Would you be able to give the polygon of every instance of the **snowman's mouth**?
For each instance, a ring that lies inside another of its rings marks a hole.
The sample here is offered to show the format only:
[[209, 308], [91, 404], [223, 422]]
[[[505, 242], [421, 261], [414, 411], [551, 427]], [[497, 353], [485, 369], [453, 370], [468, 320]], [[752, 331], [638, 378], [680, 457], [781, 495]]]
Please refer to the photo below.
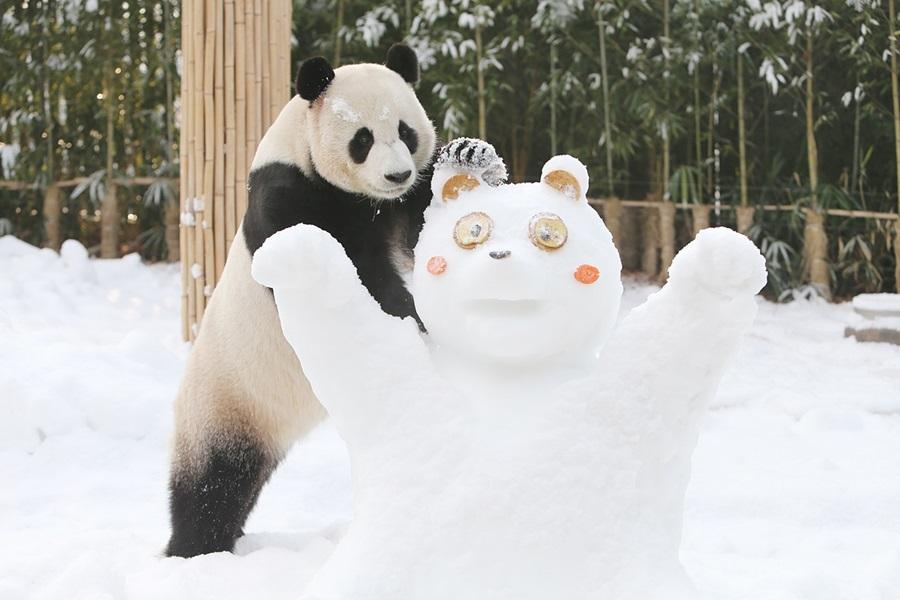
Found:
[[487, 317], [528, 317], [537, 313], [543, 304], [538, 300], [532, 299], [480, 299], [467, 301], [464, 305], [468, 312]]

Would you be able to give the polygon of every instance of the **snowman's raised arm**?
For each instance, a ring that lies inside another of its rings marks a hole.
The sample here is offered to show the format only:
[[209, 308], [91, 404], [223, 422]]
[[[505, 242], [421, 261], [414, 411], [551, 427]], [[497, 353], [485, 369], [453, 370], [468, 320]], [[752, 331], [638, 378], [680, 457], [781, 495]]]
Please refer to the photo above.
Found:
[[330, 234], [313, 226], [300, 224], [274, 234], [254, 253], [252, 275], [260, 284], [272, 288], [285, 337], [293, 348], [314, 391], [333, 417], [340, 422], [342, 414], [354, 412], [368, 414], [370, 410], [391, 410], [388, 398], [401, 380], [410, 380], [409, 373], [431, 371], [428, 352], [413, 318], [402, 320], [385, 314], [360, 281], [355, 268], [342, 247]]
[[[669, 280], [661, 290], [650, 296], [644, 304], [632, 310], [619, 325], [603, 352], [605, 365], [614, 364], [638, 385], [649, 386], [651, 393], [658, 394], [670, 389], [690, 387], [692, 382], [708, 381], [709, 376], [721, 372], [740, 338], [750, 327], [757, 311], [755, 295], [766, 283], [765, 262], [758, 249], [745, 236], [725, 228], [705, 229], [676, 256], [669, 270]], [[690, 390], [684, 389], [690, 397]]]

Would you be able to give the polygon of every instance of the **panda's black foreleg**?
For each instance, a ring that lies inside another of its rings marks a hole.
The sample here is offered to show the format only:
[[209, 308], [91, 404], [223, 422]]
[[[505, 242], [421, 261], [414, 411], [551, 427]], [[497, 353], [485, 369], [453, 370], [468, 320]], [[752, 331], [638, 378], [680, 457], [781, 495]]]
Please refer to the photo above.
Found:
[[167, 556], [190, 557], [208, 553], [233, 550], [237, 538], [244, 534], [242, 529], [263, 487], [277, 464], [277, 460], [256, 441], [242, 438], [221, 442], [208, 449], [202, 464], [174, 469], [170, 479], [170, 509], [172, 533], [165, 552]]

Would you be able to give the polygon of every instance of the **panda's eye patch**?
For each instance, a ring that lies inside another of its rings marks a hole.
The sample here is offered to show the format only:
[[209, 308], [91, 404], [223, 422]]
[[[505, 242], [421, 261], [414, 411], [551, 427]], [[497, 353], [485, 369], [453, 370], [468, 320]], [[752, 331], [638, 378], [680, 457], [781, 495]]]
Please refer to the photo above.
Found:
[[462, 249], [471, 249], [484, 242], [489, 238], [492, 231], [493, 225], [492, 221], [487, 214], [480, 212], [474, 212], [462, 217], [458, 220], [454, 229], [454, 240]]
[[529, 236], [533, 244], [539, 248], [546, 250], [554, 250], [563, 246], [567, 239], [568, 232], [565, 224], [560, 217], [551, 213], [539, 213], [532, 218], [529, 228]]
[[349, 153], [352, 160], [358, 164], [364, 163], [374, 142], [374, 136], [370, 129], [364, 127], [357, 130], [349, 145]]
[[415, 131], [404, 122], [401, 120], [398, 127], [398, 132], [400, 140], [407, 146], [411, 154], [415, 153], [418, 147], [418, 137]]

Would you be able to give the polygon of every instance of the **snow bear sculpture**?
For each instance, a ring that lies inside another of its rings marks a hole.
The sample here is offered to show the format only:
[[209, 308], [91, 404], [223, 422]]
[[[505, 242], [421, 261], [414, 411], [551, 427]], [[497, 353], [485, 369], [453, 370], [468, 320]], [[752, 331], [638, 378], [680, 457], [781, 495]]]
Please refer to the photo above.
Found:
[[621, 297], [620, 260], [607, 228], [585, 199], [589, 179], [582, 163], [563, 155], [545, 164], [541, 182], [492, 187], [450, 162], [437, 165], [432, 184], [434, 194], [417, 247], [411, 286], [417, 309], [430, 334], [423, 336], [412, 319], [401, 320], [384, 314], [359, 281], [340, 244], [321, 230], [302, 224], [273, 235], [254, 256], [253, 276], [274, 289], [282, 326], [313, 387], [349, 447], [354, 481], [354, 518], [346, 534], [310, 586], [307, 597], [325, 600], [589, 600], [639, 600], [697, 598], [678, 560], [684, 497], [699, 420], [741, 335], [749, 328], [756, 312], [754, 296], [767, 280], [762, 256], [748, 238], [726, 229], [706, 229], [678, 254], [669, 271], [669, 282], [613, 329]]

